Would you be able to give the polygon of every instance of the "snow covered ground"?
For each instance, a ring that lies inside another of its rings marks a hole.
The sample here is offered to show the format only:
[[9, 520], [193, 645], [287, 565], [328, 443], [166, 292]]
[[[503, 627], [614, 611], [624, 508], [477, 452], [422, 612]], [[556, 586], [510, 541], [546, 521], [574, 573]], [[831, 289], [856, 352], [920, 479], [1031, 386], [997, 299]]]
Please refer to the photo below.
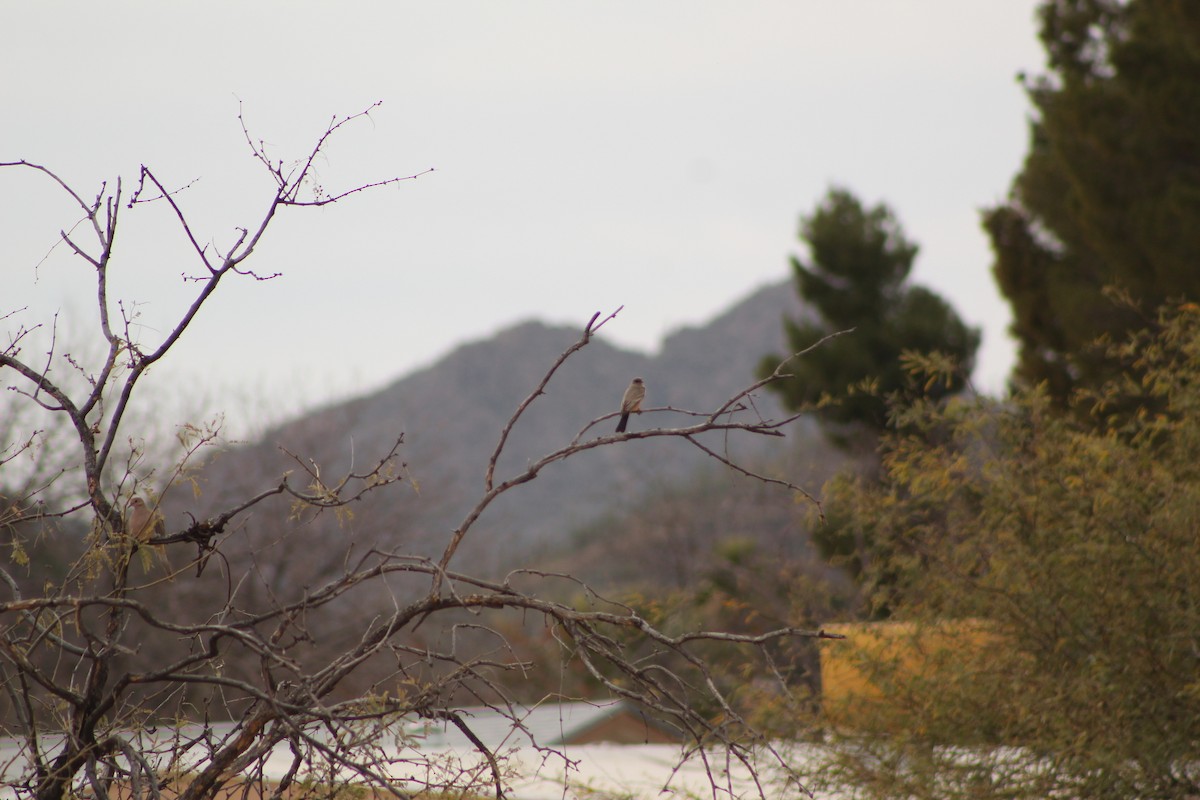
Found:
[[[746, 767], [720, 750], [694, 754], [681, 764], [682, 750], [676, 745], [573, 744], [541, 749], [528, 746], [499, 751], [502, 769], [511, 776], [506, 780], [506, 794], [514, 800], [596, 800], [600, 798], [722, 798], [728, 800], [759, 797], [759, 789]], [[387, 755], [395, 757], [387, 773], [396, 783], [413, 786], [436, 775], [422, 772], [420, 760], [439, 765], [443, 775], [452, 775], [461, 770], [478, 775], [483, 769], [480, 755], [460, 748], [426, 747], [417, 752], [392, 749]], [[10, 782], [28, 770], [17, 741], [0, 738], [0, 799], [15, 800], [20, 797]], [[758, 759], [762, 792], [769, 798], [789, 798], [806, 796], [767, 755]], [[280, 745], [267, 759], [265, 773], [269, 779], [281, 779], [293, 761], [288, 746]], [[788, 764], [804, 773], [819, 765], [820, 753], [817, 747], [805, 746], [791, 750]], [[821, 798], [837, 799], [823, 792]]]

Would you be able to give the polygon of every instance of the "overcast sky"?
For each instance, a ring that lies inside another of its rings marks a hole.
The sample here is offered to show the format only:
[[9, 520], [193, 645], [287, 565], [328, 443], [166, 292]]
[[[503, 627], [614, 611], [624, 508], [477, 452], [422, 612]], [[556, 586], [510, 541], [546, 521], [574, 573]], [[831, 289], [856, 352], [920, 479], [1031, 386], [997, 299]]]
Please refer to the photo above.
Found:
[[[596, 311], [624, 310], [605, 332], [620, 345], [651, 351], [673, 328], [703, 323], [764, 283], [786, 278], [799, 215], [811, 212], [832, 184], [847, 187], [868, 203], [886, 202], [921, 249], [913, 278], [945, 295], [985, 335], [976, 380], [982, 389], [999, 391], [1013, 361], [1008, 312], [995, 287], [978, 210], [1003, 199], [1026, 151], [1029, 105], [1014, 76], [1042, 68], [1032, 0], [801, 0], [770, 2], [313, 2], [4, 2], [0, 42], [0, 162], [22, 158], [47, 165], [89, 198], [121, 176], [127, 196], [143, 163], [174, 187], [198, 237], [221, 249], [262, 216], [273, 185], [250, 154], [238, 123], [239, 103], [251, 132], [284, 161], [302, 157], [333, 117], [383, 105], [335, 139], [318, 169], [328, 189], [435, 168], [431, 174], [325, 208], [285, 212], [249, 266], [275, 281], [233, 280], [223, 287], [182, 341], [174, 362], [155, 369], [156, 383], [218, 394], [228, 386], [287, 397], [275, 406], [292, 409], [378, 387], [464, 343], [529, 318], [581, 325]], [[28, 307], [2, 324], [32, 323], [56, 311], [70, 341], [82, 342], [95, 295], [92, 274], [54, 243], [81, 216], [45, 180], [0, 169], [1, 314]], [[112, 296], [140, 314], [135, 331], [147, 347], [157, 343], [196, 292], [197, 264], [160, 203], [125, 211], [111, 272]]]

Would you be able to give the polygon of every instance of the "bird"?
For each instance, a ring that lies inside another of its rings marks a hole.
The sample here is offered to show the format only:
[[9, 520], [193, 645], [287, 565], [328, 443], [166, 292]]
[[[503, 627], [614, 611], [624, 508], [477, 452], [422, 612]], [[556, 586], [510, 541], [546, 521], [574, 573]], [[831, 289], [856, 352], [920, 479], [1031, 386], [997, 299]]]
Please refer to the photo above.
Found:
[[153, 536], [163, 536], [166, 532], [164, 519], [156, 510], [152, 511], [140, 496], [132, 496], [129, 505], [129, 512], [126, 529], [126, 533], [134, 538], [137, 542], [142, 543], [149, 541]]
[[[126, 534], [133, 539], [132, 547], [128, 552], [127, 559], [140, 550], [143, 571], [149, 573], [153, 567], [155, 560], [170, 573], [172, 568], [164, 545], [149, 545], [145, 547], [138, 547], [155, 537], [166, 536], [166, 530], [164, 518], [156, 509], [149, 508], [141, 496], [133, 496], [129, 503], [129, 512], [126, 524]], [[167, 580], [174, 580], [171, 575]]]
[[616, 429], [617, 433], [625, 432], [630, 413], [639, 412], [646, 392], [642, 377], [635, 377], [625, 391], [621, 403], [621, 415]]

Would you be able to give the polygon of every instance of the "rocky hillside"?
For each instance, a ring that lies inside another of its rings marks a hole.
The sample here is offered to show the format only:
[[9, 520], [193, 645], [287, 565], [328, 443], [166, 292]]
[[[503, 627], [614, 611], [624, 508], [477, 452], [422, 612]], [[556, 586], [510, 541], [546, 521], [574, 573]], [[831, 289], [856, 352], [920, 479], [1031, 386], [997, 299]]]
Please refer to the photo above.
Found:
[[[485, 340], [463, 345], [432, 365], [368, 395], [312, 412], [266, 433], [259, 442], [226, 452], [206, 469], [198, 512], [205, 514], [250, 491], [277, 483], [281, 473], [297, 466], [283, 450], [315, 459], [329, 476], [352, 465], [359, 468], [383, 454], [396, 438], [403, 436], [402, 455], [417, 490], [408, 484], [379, 494], [336, 533], [325, 534], [342, 544], [348, 536], [366, 543], [427, 555], [439, 554], [448, 532], [454, 529], [482, 493], [487, 460], [506, 421], [559, 355], [580, 337], [581, 330], [526, 321]], [[643, 376], [648, 387], [647, 405], [709, 411], [753, 380], [759, 358], [782, 348], [781, 317], [801, 313], [789, 282], [760, 289], [705, 326], [683, 329], [669, 336], [656, 356], [616, 348], [600, 336], [568, 360], [516, 425], [500, 464], [499, 477], [570, 441], [590, 420], [617, 409], [622, 391], [632, 376]], [[623, 513], [649, 489], [672, 485], [715, 463], [685, 442], [656, 439], [589, 451], [545, 470], [538, 479], [511, 492], [491, 507], [457, 563], [486, 571], [503, 570], [533, 551], [550, 548], [603, 513]], [[800, 424], [787, 438], [743, 437], [714, 443], [740, 456], [770, 458], [798, 450], [797, 439], [814, 436], [812, 425]], [[634, 418], [632, 427], [682, 424], [685, 418], [666, 412]], [[755, 402], [765, 415], [780, 415], [775, 396], [760, 392]], [[585, 435], [606, 434], [615, 423], [609, 419]]]

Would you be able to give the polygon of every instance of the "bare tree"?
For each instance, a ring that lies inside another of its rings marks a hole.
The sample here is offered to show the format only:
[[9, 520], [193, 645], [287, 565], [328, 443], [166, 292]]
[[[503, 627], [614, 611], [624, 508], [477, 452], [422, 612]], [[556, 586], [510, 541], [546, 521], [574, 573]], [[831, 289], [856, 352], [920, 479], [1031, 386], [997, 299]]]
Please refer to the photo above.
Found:
[[[281, 581], [275, 564], [235, 554], [247, 531], [240, 523], [250, 512], [337, 519], [361, 499], [405, 484], [402, 432], [368, 465], [333, 477], [299, 453], [293, 471], [230, 502], [222, 511], [142, 541], [127, 526], [127, 507], [135, 493], [161, 503], [127, 438], [128, 410], [146, 369], [163, 359], [224, 283], [235, 277], [268, 280], [247, 265], [278, 213], [339, 202], [359, 192], [418, 177], [413, 174], [330, 193], [316, 182], [313, 167], [332, 136], [371, 110], [333, 120], [305, 158], [289, 163], [272, 157], [242, 124], [248, 147], [276, 184], [266, 212], [254, 225], [240, 228], [224, 252], [201, 243], [172, 190], [144, 165], [129, 196], [120, 180], [87, 200], [51, 169], [24, 161], [0, 163], [3, 168], [34, 171], [58, 186], [81, 209], [82, 223], [61, 232], [61, 240], [95, 277], [103, 354], [91, 364], [56, 350], [51, 322], [49, 353], [35, 359], [24, 351], [38, 325], [13, 329], [0, 357], [10, 391], [26, 406], [60, 421], [71, 447], [40, 445], [42, 434], [8, 419], [0, 449], [1, 526], [12, 541], [14, 557], [0, 566], [8, 597], [0, 603], [0, 683], [6, 703], [0, 723], [13, 745], [0, 773], [17, 792], [48, 800], [84, 795], [201, 798], [241, 789], [263, 797], [328, 796], [339, 784], [358, 783], [401, 797], [420, 789], [487, 789], [502, 798], [509, 776], [504, 760], [485, 746], [454, 708], [453, 699], [470, 696], [519, 718], [499, 678], [531, 667], [504, 637], [503, 614], [539, 618], [563, 652], [611, 695], [635, 702], [692, 742], [683, 754], [706, 759], [712, 747], [752, 768], [753, 735], [719, 687], [696, 646], [740, 648], [750, 657], [775, 642], [830, 635], [786, 625], [755, 635], [656, 627], [633, 607], [606, 600], [573, 577], [521, 570], [491, 581], [454, 570], [455, 553], [493, 502], [566, 459], [636, 438], [678, 438], [732, 469], [810, 498], [800, 487], [748, 471], [697, 438], [704, 432], [777, 437], [795, 418], [765, 420], [755, 413], [751, 393], [786, 376], [782, 367], [710, 411], [690, 411], [692, 425], [594, 436], [592, 427], [618, 413], [585, 422], [573, 440], [509, 475], [496, 467], [518, 419], [529, 412], [560, 366], [618, 314], [595, 315], [513, 413], [484, 469], [483, 492], [452, 531], [438, 559], [378, 548], [358, 552], [331, 541], [343, 559], [307, 587]], [[195, 298], [157, 345], [145, 347], [131, 334], [132, 318], [107, 295], [114, 239], [122, 215], [148, 203], [166, 204], [196, 259]], [[480, 767], [440, 760], [405, 738], [403, 722], [417, 718], [445, 720], [477, 745]], [[165, 494], [181, 485], [218, 430], [185, 425], [176, 463], [152, 477]], [[59, 548], [71, 555], [60, 574], [24, 579], [16, 552], [36, 536], [60, 537]], [[384, 610], [358, 628], [328, 624], [349, 617], [366, 599]], [[49, 469], [22, 474], [11, 467], [18, 455], [40, 448]], [[581, 604], [546, 599], [546, 584], [576, 584]], [[291, 765], [280, 774], [268, 771], [268, 758], [286, 749]], [[313, 643], [336, 632], [344, 639], [333, 655]], [[255, 670], [228, 670], [232, 662], [255, 664]]]

